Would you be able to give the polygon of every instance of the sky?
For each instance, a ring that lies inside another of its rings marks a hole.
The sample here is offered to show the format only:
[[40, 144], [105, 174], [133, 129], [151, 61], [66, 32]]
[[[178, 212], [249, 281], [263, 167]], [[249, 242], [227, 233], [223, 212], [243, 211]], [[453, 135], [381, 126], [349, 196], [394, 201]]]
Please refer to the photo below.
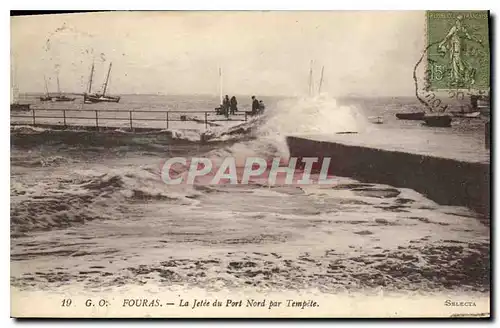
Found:
[[414, 91], [412, 75], [414, 66], [421, 54], [425, 44], [425, 15], [424, 11], [362, 12], [334, 11], [318, 12], [263, 12], [250, 12], [115, 12], [11, 17], [11, 71], [13, 82], [20, 92], [44, 92], [44, 75], [50, 91], [57, 91], [56, 78], [58, 74], [62, 92], [83, 92], [88, 82], [91, 64], [95, 62], [94, 88], [101, 89], [110, 62], [113, 63], [109, 88], [110, 94], [219, 94], [219, 66], [223, 71], [223, 93], [232, 94], [280, 95], [295, 96], [307, 93], [310, 67], [313, 60], [313, 80], [317, 89], [321, 70], [324, 65], [323, 91], [334, 96], [401, 96], [412, 95]]

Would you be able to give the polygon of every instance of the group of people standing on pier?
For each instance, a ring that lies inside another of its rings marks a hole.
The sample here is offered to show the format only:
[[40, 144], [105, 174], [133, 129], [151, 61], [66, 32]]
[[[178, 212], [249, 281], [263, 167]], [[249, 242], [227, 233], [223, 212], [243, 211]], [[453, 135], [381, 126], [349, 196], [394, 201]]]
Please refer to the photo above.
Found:
[[[220, 107], [216, 108], [217, 114], [224, 115], [227, 117], [230, 115], [234, 115], [238, 110], [238, 103], [236, 97], [232, 96], [230, 99], [228, 95], [225, 96]], [[252, 110], [247, 114], [254, 115], [261, 114], [264, 112], [265, 106], [262, 100], [259, 101], [255, 96], [252, 96]]]

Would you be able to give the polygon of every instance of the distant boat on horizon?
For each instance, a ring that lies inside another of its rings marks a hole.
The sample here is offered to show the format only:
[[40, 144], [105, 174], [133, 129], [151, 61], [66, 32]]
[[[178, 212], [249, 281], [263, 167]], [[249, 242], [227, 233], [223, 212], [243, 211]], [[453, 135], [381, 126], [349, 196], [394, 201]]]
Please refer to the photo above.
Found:
[[112, 63], [110, 63], [108, 71], [104, 85], [102, 94], [97, 92], [92, 95], [92, 86], [94, 70], [94, 64], [93, 62], [91, 69], [88, 92], [84, 94], [84, 103], [88, 104], [92, 103], [109, 102], [113, 102], [118, 103], [120, 99], [120, 96], [112, 96], [106, 95], [106, 93], [109, 81], [110, 74], [112, 66]]

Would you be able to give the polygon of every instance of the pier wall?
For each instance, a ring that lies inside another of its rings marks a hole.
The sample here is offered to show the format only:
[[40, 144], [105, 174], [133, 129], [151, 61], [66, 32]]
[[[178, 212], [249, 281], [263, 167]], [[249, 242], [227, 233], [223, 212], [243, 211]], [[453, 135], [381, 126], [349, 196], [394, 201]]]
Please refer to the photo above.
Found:
[[131, 128], [127, 127], [107, 126], [101, 126], [77, 125], [71, 125], [49, 124], [15, 124], [15, 123], [10, 126], [30, 126], [35, 128], [39, 128], [48, 129], [56, 131], [66, 131], [64, 130], [73, 131], [82, 131], [97, 132], [116, 131], [118, 130], [128, 132], [135, 132], [139, 133], [152, 132], [161, 132], [168, 133], [169, 135], [173, 134], [169, 131], [164, 129], [158, 128], [135, 127]]
[[477, 212], [489, 217], [490, 213], [490, 165], [486, 163], [474, 163], [423, 155], [358, 146], [348, 145], [337, 142], [317, 141], [299, 137], [286, 137], [291, 157], [318, 157], [320, 160], [325, 157], [331, 157], [329, 174], [352, 178], [364, 182], [386, 184], [396, 187], [413, 189], [439, 204], [444, 205], [466, 206]]

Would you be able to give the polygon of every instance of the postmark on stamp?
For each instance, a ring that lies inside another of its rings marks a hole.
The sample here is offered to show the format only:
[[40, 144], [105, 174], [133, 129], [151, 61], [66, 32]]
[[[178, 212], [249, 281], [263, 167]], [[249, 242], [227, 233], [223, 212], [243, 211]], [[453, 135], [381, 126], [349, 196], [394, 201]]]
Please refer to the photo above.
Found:
[[490, 83], [490, 58], [488, 34], [489, 15], [487, 11], [428, 11], [426, 15], [427, 29], [427, 68], [429, 85], [431, 90], [436, 91], [440, 90], [461, 89], [488, 90]]

